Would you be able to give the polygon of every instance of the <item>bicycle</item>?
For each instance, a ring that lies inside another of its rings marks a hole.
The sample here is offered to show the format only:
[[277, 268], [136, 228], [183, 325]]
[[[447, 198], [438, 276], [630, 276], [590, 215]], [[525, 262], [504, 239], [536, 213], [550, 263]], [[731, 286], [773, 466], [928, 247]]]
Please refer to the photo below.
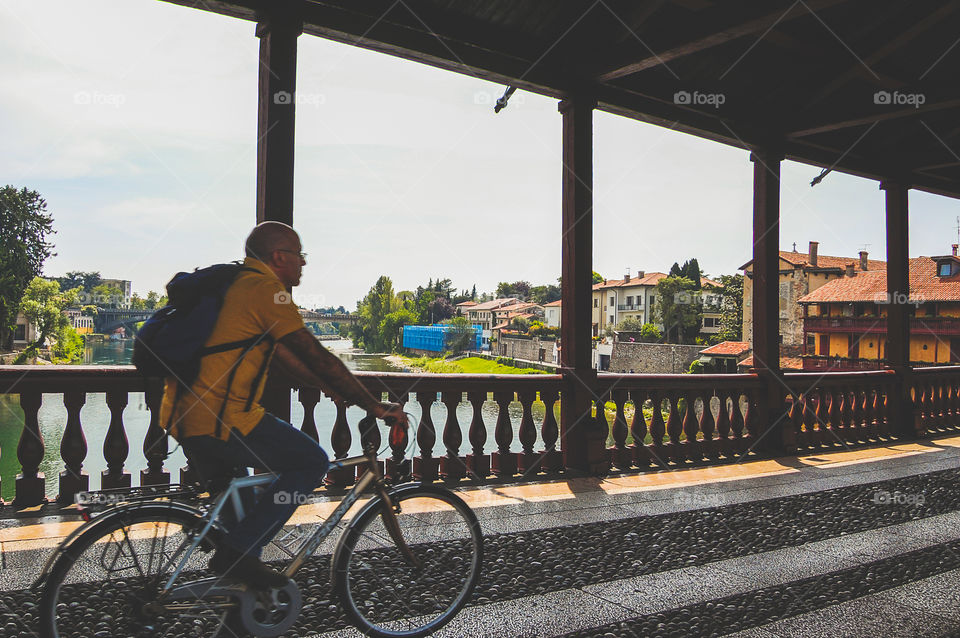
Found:
[[[152, 636], [278, 636], [293, 628], [303, 607], [303, 595], [293, 578], [366, 490], [372, 486], [374, 495], [349, 522], [337, 541], [331, 562], [332, 589], [350, 620], [365, 636], [426, 636], [450, 621], [469, 600], [480, 574], [484, 543], [477, 518], [463, 500], [444, 487], [413, 482], [391, 487], [385, 480], [374, 449], [367, 447], [362, 455], [331, 461], [330, 470], [361, 466], [367, 467], [327, 520], [310, 531], [298, 526], [272, 542], [291, 559], [282, 571], [290, 579], [283, 588], [262, 592], [226, 578], [204, 575], [207, 555], [215, 550], [223, 534], [220, 518], [229, 504], [237, 516], [242, 517], [242, 490], [267, 485], [276, 475], [262, 474], [232, 479], [222, 493], [203, 497], [199, 488], [185, 489], [178, 486], [128, 489], [125, 503], [110, 506], [94, 517], [90, 507], [80, 508], [86, 522], [61, 543], [32, 587], [43, 589], [40, 606], [40, 634], [45, 638]], [[111, 500], [114, 490], [91, 493], [92, 500]], [[100, 607], [108, 611], [90, 618], [90, 610]], [[315, 627], [309, 631], [325, 631], [333, 628]]]

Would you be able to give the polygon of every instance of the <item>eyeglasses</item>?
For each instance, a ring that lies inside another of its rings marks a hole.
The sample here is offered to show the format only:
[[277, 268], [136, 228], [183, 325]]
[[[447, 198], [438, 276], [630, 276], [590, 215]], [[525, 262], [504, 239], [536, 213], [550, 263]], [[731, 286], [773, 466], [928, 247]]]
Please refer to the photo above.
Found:
[[303, 252], [289, 250], [287, 249], [275, 249], [280, 252], [284, 252], [300, 256], [300, 259], [306, 261], [307, 253]]

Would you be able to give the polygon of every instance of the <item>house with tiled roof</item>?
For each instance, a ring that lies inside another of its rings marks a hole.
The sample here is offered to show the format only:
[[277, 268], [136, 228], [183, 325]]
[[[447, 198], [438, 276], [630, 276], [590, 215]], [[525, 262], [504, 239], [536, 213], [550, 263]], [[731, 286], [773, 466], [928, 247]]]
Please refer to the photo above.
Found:
[[[662, 324], [655, 320], [656, 288], [659, 281], [669, 276], [668, 273], [639, 271], [633, 278], [628, 274], [621, 279], [606, 280], [593, 285], [592, 306], [592, 316], [593, 336], [598, 336], [608, 328], [614, 327], [626, 318], [637, 318], [642, 323], [655, 323], [663, 330]], [[711, 324], [703, 332], [708, 335], [719, 331], [720, 295], [718, 289], [722, 287], [720, 283], [701, 276], [701, 286], [703, 290], [702, 301], [704, 305], [704, 323]]]
[[561, 300], [556, 300], [556, 301], [548, 303], [544, 306], [544, 322], [548, 327], [559, 328], [561, 323]]
[[960, 258], [954, 245], [953, 254], [935, 257], [918, 257], [909, 260], [909, 295], [907, 299], [889, 299], [885, 270], [861, 272], [833, 280], [799, 299], [803, 311], [804, 369], [872, 369], [882, 366], [887, 346], [887, 311], [891, 304], [905, 304], [909, 306], [911, 330], [909, 353], [913, 365], [960, 363]]
[[740, 362], [747, 358], [751, 351], [751, 346], [750, 342], [734, 341], [723, 341], [700, 351], [698, 360], [704, 365], [707, 371], [721, 373], [735, 373]]
[[[819, 254], [819, 241], [810, 241], [807, 253], [797, 252], [795, 243], [792, 251], [779, 251], [779, 332], [783, 354], [799, 354], [804, 344], [803, 311], [798, 299], [817, 290], [828, 283], [863, 273], [885, 271], [886, 261], [869, 259], [868, 251], [860, 251], [859, 257], [842, 257]], [[752, 342], [752, 260], [740, 267], [744, 271], [743, 300], [743, 339]]]

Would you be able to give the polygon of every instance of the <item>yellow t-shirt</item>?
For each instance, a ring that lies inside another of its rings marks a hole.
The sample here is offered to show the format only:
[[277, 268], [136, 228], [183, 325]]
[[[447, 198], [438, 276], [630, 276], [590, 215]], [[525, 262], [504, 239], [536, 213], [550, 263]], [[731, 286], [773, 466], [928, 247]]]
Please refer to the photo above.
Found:
[[164, 398], [161, 408], [161, 424], [179, 439], [200, 435], [217, 436], [218, 415], [223, 407], [219, 438], [227, 441], [232, 428], [243, 434], [249, 433], [264, 416], [265, 410], [260, 404], [269, 364], [276, 341], [304, 326], [302, 318], [280, 280], [262, 261], [247, 257], [243, 264], [257, 272], [242, 271], [228, 289], [214, 329], [206, 343], [206, 347], [267, 335], [241, 358], [244, 348], [210, 354], [202, 358], [197, 379], [189, 390], [180, 388], [172, 421], [171, 417], [176, 391], [176, 379], [166, 378]]

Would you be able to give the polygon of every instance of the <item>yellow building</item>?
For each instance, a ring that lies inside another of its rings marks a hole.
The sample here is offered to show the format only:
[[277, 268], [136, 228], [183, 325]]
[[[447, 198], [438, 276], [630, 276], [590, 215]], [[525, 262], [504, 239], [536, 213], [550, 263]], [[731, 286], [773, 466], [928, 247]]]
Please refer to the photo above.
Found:
[[867, 369], [880, 367], [885, 356], [887, 340], [886, 310], [892, 302], [909, 304], [911, 331], [909, 352], [911, 363], [922, 365], [960, 363], [960, 261], [956, 244], [952, 255], [936, 257], [918, 257], [910, 260], [910, 291], [908, 299], [888, 299], [886, 271], [856, 272], [851, 276], [829, 282], [798, 300], [804, 312], [804, 369]]

